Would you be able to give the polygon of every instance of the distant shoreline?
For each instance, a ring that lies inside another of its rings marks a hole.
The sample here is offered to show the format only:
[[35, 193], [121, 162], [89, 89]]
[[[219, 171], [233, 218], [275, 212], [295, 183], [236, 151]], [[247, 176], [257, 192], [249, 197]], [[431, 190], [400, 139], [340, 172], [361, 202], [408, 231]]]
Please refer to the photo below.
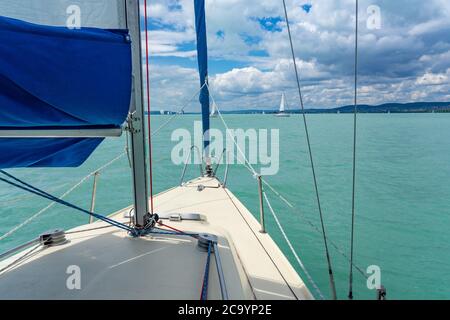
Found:
[[[379, 105], [358, 105], [358, 113], [365, 114], [384, 114], [389, 113], [394, 114], [417, 113], [450, 113], [450, 102], [419, 102], [415, 103], [390, 103]], [[354, 112], [354, 105], [348, 105], [336, 108], [310, 109], [305, 110], [305, 113], [310, 114], [350, 114]], [[221, 114], [239, 114], [243, 115], [248, 114], [275, 114], [279, 111], [275, 110], [256, 109], [258, 110], [240, 110], [222, 111]], [[292, 114], [302, 114], [301, 110], [298, 109], [294, 110], [288, 110], [285, 112]], [[201, 112], [185, 112], [184, 115], [197, 115]], [[158, 111], [152, 111], [150, 115], [165, 115]], [[164, 114], [175, 114], [175, 112], [168, 111]]]

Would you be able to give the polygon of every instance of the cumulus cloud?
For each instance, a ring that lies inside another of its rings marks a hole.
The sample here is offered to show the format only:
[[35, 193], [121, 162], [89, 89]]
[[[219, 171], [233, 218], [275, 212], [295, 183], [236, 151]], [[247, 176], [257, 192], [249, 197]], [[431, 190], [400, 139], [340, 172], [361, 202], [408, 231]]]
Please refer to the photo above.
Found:
[[434, 74], [429, 72], [425, 74], [417, 79], [416, 84], [421, 85], [440, 85], [448, 83], [449, 80], [450, 70], [449, 68], [445, 74], [444, 73]]
[[[450, 42], [450, 2], [446, 0], [431, 0], [426, 2], [417, 0], [361, 0], [360, 5], [360, 62], [359, 66], [361, 103], [404, 102], [426, 100], [444, 101], [449, 98]], [[270, 0], [207, 0], [207, 23], [210, 60], [211, 86], [225, 108], [273, 108], [278, 104], [281, 91], [285, 91], [293, 107], [299, 107], [294, 72], [281, 2]], [[288, 0], [287, 3], [295, 46], [307, 107], [333, 107], [352, 102], [352, 75], [354, 71], [354, 0]], [[161, 73], [152, 77], [153, 94], [161, 105], [176, 105], [175, 100], [189, 97], [197, 87], [194, 12], [192, 0], [156, 0], [149, 3], [150, 23], [150, 46], [153, 69]], [[381, 29], [368, 29], [366, 22], [371, 12], [365, 10], [371, 5], [378, 5], [381, 10]], [[176, 90], [170, 89], [175, 80], [178, 85]]]

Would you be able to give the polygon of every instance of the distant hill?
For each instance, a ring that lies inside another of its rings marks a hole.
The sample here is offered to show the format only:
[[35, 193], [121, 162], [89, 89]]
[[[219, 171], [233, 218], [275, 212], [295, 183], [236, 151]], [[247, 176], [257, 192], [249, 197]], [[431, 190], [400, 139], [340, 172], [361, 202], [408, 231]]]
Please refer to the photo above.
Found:
[[[399, 103], [388, 103], [374, 106], [370, 105], [358, 105], [358, 112], [361, 113], [418, 113], [441, 112], [450, 112], [450, 102], [419, 102], [415, 103], [407, 103], [403, 104]], [[306, 112], [310, 113], [354, 113], [354, 107], [355, 106], [351, 105], [341, 107], [332, 109], [311, 109]]]
[[[399, 103], [388, 103], [380, 105], [358, 105], [358, 112], [361, 113], [420, 113], [443, 112], [450, 112], [450, 102], [418, 102], [416, 103], [407, 103], [403, 104]], [[306, 113], [310, 114], [333, 113], [354, 113], [354, 105], [341, 106], [343, 107], [327, 109], [307, 109]], [[279, 112], [276, 110], [240, 110], [236, 111], [223, 112], [223, 113], [234, 114], [251, 114], [264, 112], [267, 114], [273, 114]], [[286, 111], [295, 114], [301, 113], [300, 109], [292, 110], [293, 109]]]
[[[361, 113], [429, 113], [433, 112], [442, 113], [450, 113], [450, 102], [418, 102], [416, 103], [389, 103], [378, 105], [358, 105], [358, 112]], [[329, 109], [307, 109], [305, 113], [312, 114], [349, 113], [353, 113], [354, 109], [353, 104], [341, 107]], [[242, 110], [222, 111], [221, 114], [262, 114], [263, 112], [267, 114], [274, 114], [278, 112], [277, 110], [251, 109], [253, 110]], [[302, 112], [298, 109], [292, 110], [287, 110], [288, 113], [297, 114]], [[184, 114], [197, 114], [201, 112], [188, 112]], [[152, 115], [160, 115], [160, 112], [151, 112]]]

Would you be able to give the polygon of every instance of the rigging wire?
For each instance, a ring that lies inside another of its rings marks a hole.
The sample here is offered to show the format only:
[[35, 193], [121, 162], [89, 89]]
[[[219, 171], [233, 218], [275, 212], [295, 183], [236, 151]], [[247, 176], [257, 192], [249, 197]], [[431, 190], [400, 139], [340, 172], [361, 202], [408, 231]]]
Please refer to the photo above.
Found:
[[289, 37], [290, 44], [293, 61], [294, 65], [297, 84], [301, 108], [305, 130], [305, 132], [308, 148], [311, 166], [315, 190], [321, 225], [324, 244], [325, 248], [326, 258], [328, 266], [328, 272], [329, 274], [331, 291], [333, 300], [336, 300], [337, 298], [335, 283], [327, 239], [320, 198], [319, 194], [318, 185], [316, 174], [309, 133], [304, 105], [302, 92], [301, 88], [299, 72], [298, 71], [292, 37], [290, 27], [287, 9], [285, 0], [282, 0]]
[[[129, 155], [129, 145], [128, 140], [126, 143], [125, 151], [105, 164], [90, 173], [81, 179], [74, 185], [59, 197], [60, 199], [64, 199], [83, 184], [90, 178], [95, 175], [95, 173], [104, 171], [105, 170], [126, 155], [131, 166]], [[57, 204], [57, 202], [53, 202], [48, 205], [34, 214], [24, 221], [7, 232], [0, 236], [0, 241], [1, 241], [10, 236], [37, 218]], [[151, 133], [152, 137], [156, 136], [162, 129], [168, 125], [170, 121], [163, 124], [156, 130]], [[187, 104], [181, 108], [180, 112], [182, 112], [187, 106]], [[198, 93], [198, 92], [190, 99], [192, 100]], [[164, 160], [164, 159], [155, 161], [158, 162]], [[129, 138], [127, 133], [127, 139]], [[19, 198], [23, 200], [23, 197]]]
[[350, 260], [349, 283], [349, 292], [348, 297], [351, 301], [353, 298], [353, 270], [354, 248], [354, 237], [355, 215], [355, 204], [356, 182], [356, 160], [357, 138], [357, 124], [358, 102], [358, 34], [359, 4], [359, 0], [356, 0], [355, 23], [355, 49], [354, 92], [354, 119], [353, 142], [353, 161], [352, 202], [352, 214], [351, 229]]
[[[295, 206], [279, 192], [268, 182], [261, 176], [263, 184], [266, 186], [284, 203], [288, 206], [291, 211], [296, 214], [299, 214], [301, 218], [307, 222], [316, 232], [322, 235], [322, 231], [301, 212], [300, 209]], [[327, 236], [326, 237], [329, 244], [344, 258], [350, 263], [351, 263], [363, 278], [368, 279], [368, 277], [361, 267], [360, 267], [353, 262], [351, 262], [349, 257], [344, 251], [340, 249], [338, 245]], [[233, 139], [234, 144], [244, 160], [243, 166], [254, 176], [257, 174], [254, 168], [253, 168], [235, 140]], [[225, 128], [229, 131], [229, 127], [226, 122], [221, 113], [219, 105], [216, 103], [217, 112]], [[215, 103], [214, 95], [212, 90], [208, 87], [212, 101]]]
[[133, 232], [134, 230], [124, 224], [104, 216], [91, 212], [73, 204], [61, 199], [54, 196], [38, 188], [31, 185], [8, 173], [3, 170], [0, 170], [0, 173], [6, 176], [11, 179], [15, 180], [17, 183], [4, 178], [0, 177], [0, 181], [2, 181], [10, 185], [42, 197], [52, 201], [76, 210], [89, 215], [129, 232]]
[[[262, 178], [263, 183], [283, 202], [285, 203], [294, 214], [299, 214], [302, 219], [315, 231], [320, 234], [322, 234], [321, 230], [302, 213], [300, 209], [295, 206], [288, 200], [282, 195], [272, 186], [263, 179]], [[350, 259], [348, 255], [342, 250], [339, 247], [334, 241], [327, 236], [327, 239], [330, 245], [350, 263]], [[366, 279], [368, 279], [368, 275], [364, 272], [362, 268], [357, 265], [353, 262], [351, 262], [356, 270]]]
[[[127, 152], [123, 152], [118, 156], [96, 170], [91, 172], [80, 180], [63, 194], [58, 198], [63, 199], [66, 197], [83, 184], [90, 178], [95, 175], [96, 172], [100, 172], [104, 170], [125, 156]], [[23, 227], [28, 224], [47, 211], [57, 204], [57, 202], [52, 202], [44, 208], [39, 211], [18, 225], [14, 227], [10, 230], [1, 236], [0, 237], [0, 241], [1, 241], [10, 236]]]
[[227, 132], [233, 141], [233, 142], [241, 156], [244, 161], [244, 165], [252, 174], [255, 177], [259, 175], [254, 168], [250, 163], [246, 157], [245, 154], [240, 147], [233, 136], [230, 129], [229, 128], [223, 117], [221, 112], [212, 94], [208, 83], [206, 81], [205, 84], [203, 84], [207, 86], [210, 97], [213, 103], [216, 105], [218, 114]]
[[322, 293], [310, 274], [299, 257], [291, 242], [285, 232], [279, 220], [277, 215], [273, 209], [271, 204], [265, 192], [266, 191], [262, 191], [264, 198], [275, 221], [284, 238], [290, 249], [296, 260], [314, 288], [319, 295], [322, 300], [324, 300], [325, 299]]
[[202, 90], [206, 84], [206, 82], [191, 98], [187, 100], [187, 101], [178, 112], [170, 116], [168, 120], [165, 122], [152, 133], [152, 135], [155, 135], [175, 119], [178, 115], [183, 113], [186, 108], [191, 102], [195, 97], [197, 97]]
[[148, 27], [147, 0], [144, 0], [144, 16], [145, 34], [145, 38], [146, 46], [145, 44], [146, 62], [146, 79], [147, 101], [147, 110], [148, 116], [147, 114], [148, 124], [148, 151], [149, 171], [150, 205], [151, 205], [150, 212], [152, 215], [154, 212], [153, 189], [153, 175], [152, 154], [151, 121], [150, 88], [149, 62], [149, 55], [148, 32]]

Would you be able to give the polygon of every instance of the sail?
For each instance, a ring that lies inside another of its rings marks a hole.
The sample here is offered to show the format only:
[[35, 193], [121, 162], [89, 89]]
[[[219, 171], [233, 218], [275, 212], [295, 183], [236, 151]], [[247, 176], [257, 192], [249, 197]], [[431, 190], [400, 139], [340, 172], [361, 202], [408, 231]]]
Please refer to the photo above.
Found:
[[[125, 30], [109, 30], [94, 28], [71, 29], [30, 23], [23, 21], [0, 16], [0, 102], [1, 107], [0, 120], [0, 136], [9, 138], [0, 138], [0, 168], [31, 167], [77, 166], [82, 164], [101, 142], [102, 138], [83, 138], [82, 132], [79, 138], [44, 138], [39, 136], [28, 138], [9, 137], [5, 132], [13, 132], [38, 129], [49, 132], [44, 136], [53, 137], [51, 131], [72, 129], [83, 130], [120, 128], [126, 119], [130, 105], [132, 81], [131, 60], [131, 42]], [[0, 15], [10, 12], [4, 5], [13, 2], [1, 0]], [[41, 3], [45, 1], [25, 0], [31, 4]], [[119, 26], [117, 23], [109, 26]]]
[[211, 116], [215, 116], [219, 113], [218, 112], [217, 106], [215, 102], [214, 101], [212, 105]]
[[286, 108], [285, 106], [286, 104], [285, 100], [285, 96], [283, 92], [281, 99], [280, 107], [279, 111], [280, 113], [284, 113]]
[[204, 141], [204, 148], [206, 151], [210, 143], [209, 137], [210, 121], [210, 100], [208, 87], [204, 84], [208, 82], [208, 54], [205, 10], [205, 0], [194, 0], [197, 41], [198, 68], [199, 67], [200, 82], [201, 90], [199, 99], [202, 107], [202, 118]]
[[80, 27], [93, 27], [105, 29], [126, 29], [126, 19], [125, 0], [0, 0], [0, 15], [25, 21], [32, 23], [50, 26], [67, 26], [68, 22], [70, 24], [79, 17]]

